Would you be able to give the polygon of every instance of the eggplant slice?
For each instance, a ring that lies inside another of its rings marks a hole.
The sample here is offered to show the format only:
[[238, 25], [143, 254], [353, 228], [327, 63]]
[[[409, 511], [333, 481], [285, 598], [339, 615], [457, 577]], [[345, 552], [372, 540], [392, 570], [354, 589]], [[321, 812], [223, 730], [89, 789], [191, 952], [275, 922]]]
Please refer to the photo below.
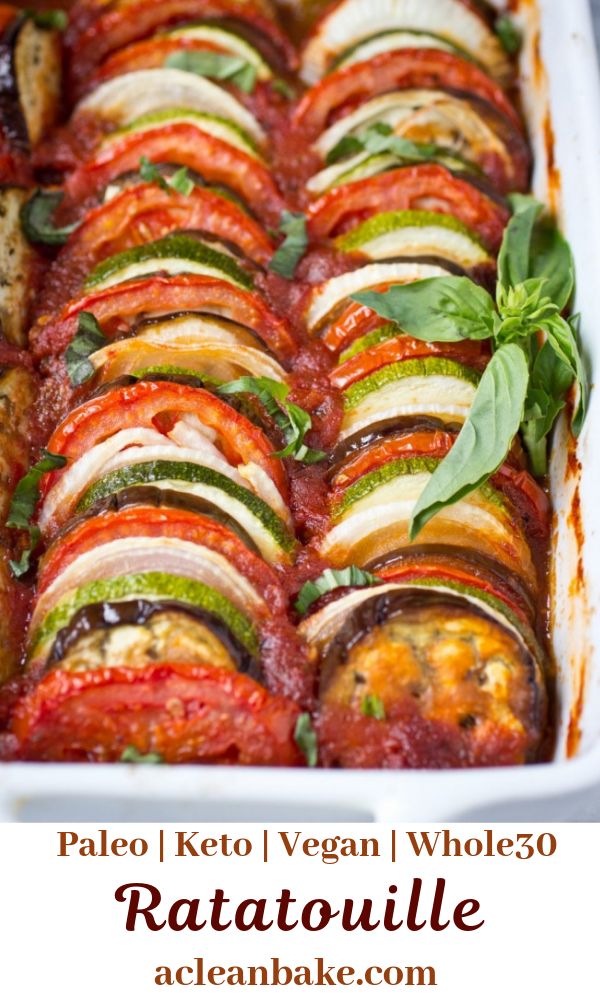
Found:
[[22, 232], [20, 217], [23, 207], [28, 200], [29, 194], [24, 188], [7, 186], [0, 188], [0, 325], [3, 336], [11, 343], [20, 346], [26, 345], [27, 333], [36, 286], [37, 256]]

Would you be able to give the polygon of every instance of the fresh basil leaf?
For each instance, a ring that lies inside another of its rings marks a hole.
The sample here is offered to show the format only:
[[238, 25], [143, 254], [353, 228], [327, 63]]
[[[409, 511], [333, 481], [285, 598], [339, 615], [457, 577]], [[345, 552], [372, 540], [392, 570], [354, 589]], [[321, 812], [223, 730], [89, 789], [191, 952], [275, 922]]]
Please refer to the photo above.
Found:
[[145, 155], [140, 158], [138, 171], [142, 180], [148, 183], [156, 183], [163, 191], [169, 191], [169, 185], [157, 166], [153, 163]]
[[194, 183], [189, 176], [188, 171], [186, 167], [182, 167], [175, 172], [168, 180], [168, 184], [170, 188], [187, 197], [191, 194], [195, 187]]
[[20, 578], [28, 572], [31, 566], [31, 557], [41, 538], [41, 534], [40, 529], [36, 526], [30, 526], [29, 531], [29, 544], [23, 551], [19, 560], [9, 560], [9, 565], [12, 573], [15, 578]]
[[40, 497], [39, 486], [42, 477], [47, 473], [63, 467], [67, 460], [64, 456], [53, 454], [42, 448], [41, 458], [37, 462], [18, 483], [13, 495], [6, 523], [6, 527], [29, 531], [29, 546], [24, 550], [19, 561], [10, 561], [11, 570], [16, 577], [24, 575], [29, 569], [31, 555], [39, 543], [41, 535], [37, 525], [32, 525], [31, 521]]
[[32, 20], [36, 27], [43, 29], [51, 30], [64, 31], [68, 24], [68, 16], [65, 11], [59, 10], [52, 10], [38, 11], [31, 9], [27, 9], [23, 12], [26, 18]]
[[544, 279], [543, 294], [548, 296], [560, 311], [564, 310], [573, 295], [575, 280], [575, 270], [572, 252], [569, 244], [551, 219], [542, 218], [534, 228], [530, 249], [530, 277]]
[[345, 159], [363, 152], [367, 152], [373, 155], [387, 153], [409, 162], [426, 162], [447, 155], [447, 150], [433, 143], [420, 143], [395, 135], [391, 126], [385, 123], [376, 123], [371, 125], [359, 136], [345, 136], [330, 150], [326, 157], [326, 165], [331, 165]]
[[95, 371], [93, 364], [89, 359], [91, 355], [105, 346], [108, 342], [94, 315], [89, 312], [83, 311], [78, 314], [78, 328], [75, 336], [65, 352], [65, 363], [72, 386], [80, 386], [91, 378]]
[[314, 580], [306, 582], [301, 588], [294, 606], [299, 615], [303, 616], [313, 604], [324, 595], [336, 589], [344, 587], [360, 587], [371, 586], [381, 582], [379, 578], [355, 566], [350, 566], [341, 570], [327, 569], [321, 576]]
[[325, 453], [309, 448], [304, 442], [304, 437], [312, 426], [311, 416], [297, 405], [287, 401], [290, 389], [285, 385], [272, 379], [247, 376], [243, 376], [231, 382], [222, 384], [217, 388], [220, 395], [236, 395], [242, 393], [249, 393], [256, 396], [265, 408], [267, 412], [283, 433], [286, 444], [284, 449], [273, 454], [276, 458], [293, 457], [296, 461], [311, 464], [320, 461], [325, 457]]
[[306, 222], [306, 216], [302, 213], [283, 211], [281, 219], [279, 229], [286, 237], [283, 243], [275, 252], [269, 264], [269, 270], [289, 279], [293, 278], [298, 264], [305, 252], [308, 245], [308, 238]]
[[42, 448], [42, 456], [38, 461], [19, 482], [14, 492], [6, 523], [7, 527], [28, 530], [39, 499], [39, 483], [45, 474], [63, 467], [67, 461], [66, 457], [49, 452]]
[[559, 311], [565, 308], [571, 297], [574, 285], [574, 264], [570, 246], [551, 219], [546, 217], [540, 218], [543, 208], [542, 204], [530, 195], [512, 194], [509, 199], [514, 212], [506, 228], [498, 258], [498, 283], [505, 293], [530, 279], [543, 279], [543, 294], [551, 300]]
[[240, 57], [208, 51], [182, 51], [171, 54], [165, 61], [165, 66], [181, 70], [214, 79], [230, 82], [246, 93], [252, 93], [255, 88], [257, 77], [257, 70], [255, 66]]
[[318, 747], [317, 736], [313, 727], [311, 717], [308, 713], [303, 713], [298, 717], [295, 728], [294, 737], [296, 743], [304, 755], [307, 763], [308, 767], [315, 767], [318, 762]]
[[38, 188], [22, 207], [20, 217], [21, 225], [26, 237], [30, 242], [54, 246], [63, 245], [67, 240], [69, 236], [77, 227], [77, 223], [63, 227], [56, 227], [52, 221], [53, 215], [63, 199], [63, 192], [57, 191], [44, 191]]
[[385, 707], [383, 701], [378, 695], [372, 694], [366, 694], [361, 701], [361, 712], [364, 716], [374, 718], [380, 721], [385, 720], [386, 716]]
[[578, 316], [569, 321], [558, 315], [542, 325], [547, 337], [547, 342], [554, 353], [571, 372], [572, 380], [576, 382], [578, 390], [578, 401], [573, 415], [572, 426], [573, 433], [577, 436], [580, 432], [587, 412], [589, 397], [589, 382], [588, 373], [579, 346]]
[[564, 397], [573, 381], [572, 368], [557, 356], [548, 340], [539, 348], [534, 337], [531, 350], [533, 359], [523, 421], [521, 429], [524, 444], [529, 456], [531, 470], [535, 476], [544, 476], [547, 471], [547, 437], [565, 404]]
[[498, 283], [506, 291], [530, 278], [530, 250], [534, 226], [542, 210], [543, 206], [534, 197], [527, 195], [515, 194], [509, 199], [513, 213], [505, 229], [497, 263]]
[[156, 765], [164, 763], [164, 759], [162, 755], [156, 752], [152, 752], [145, 754], [140, 753], [135, 746], [130, 745], [125, 748], [120, 758], [120, 761], [126, 763], [151, 764]]
[[349, 158], [362, 152], [366, 149], [363, 142], [358, 136], [345, 136], [326, 154], [325, 161], [326, 165], [330, 166], [341, 160]]
[[466, 339], [481, 340], [489, 338], [493, 333], [495, 309], [491, 296], [482, 288], [466, 277], [428, 278], [408, 284], [392, 286], [387, 292], [364, 292], [351, 296], [354, 300], [372, 309], [381, 316], [398, 324], [402, 330], [415, 338], [429, 342], [454, 342]]
[[520, 50], [522, 43], [522, 36], [520, 31], [513, 19], [506, 13], [498, 16], [495, 22], [495, 31], [499, 38], [506, 52], [510, 55], [516, 55]]
[[410, 525], [410, 539], [414, 540], [420, 531], [437, 512], [454, 503], [483, 484], [505, 460], [523, 418], [529, 378], [528, 360], [522, 348], [515, 344], [505, 344], [497, 350], [483, 373], [469, 414], [451, 450], [435, 470], [415, 506]]

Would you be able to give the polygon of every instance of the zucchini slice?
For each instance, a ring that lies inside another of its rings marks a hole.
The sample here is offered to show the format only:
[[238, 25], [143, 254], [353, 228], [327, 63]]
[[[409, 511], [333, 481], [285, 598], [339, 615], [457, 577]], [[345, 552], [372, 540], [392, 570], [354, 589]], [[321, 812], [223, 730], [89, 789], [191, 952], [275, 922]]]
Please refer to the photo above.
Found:
[[439, 420], [448, 425], [461, 425], [467, 417], [472, 405], [479, 378], [478, 373], [453, 360], [437, 357], [425, 357], [396, 362], [379, 369], [363, 379], [352, 384], [344, 393], [345, 410], [340, 433], [340, 442], [376, 423], [412, 417], [428, 417]]
[[118, 140], [125, 135], [150, 131], [166, 126], [184, 123], [192, 125], [216, 138], [233, 146], [252, 158], [262, 160], [255, 142], [245, 130], [228, 119], [204, 112], [196, 111], [186, 108], [169, 108], [147, 114], [135, 119], [125, 126], [112, 132], [105, 140], [104, 145], [108, 145]]
[[86, 289], [97, 291], [153, 273], [164, 272], [171, 274], [189, 273], [215, 277], [250, 291], [253, 286], [252, 278], [241, 268], [232, 255], [217, 250], [208, 244], [188, 235], [174, 234], [151, 243], [146, 243], [122, 252], [102, 262], [91, 272], [86, 281]]
[[267, 503], [255, 494], [214, 469], [188, 462], [157, 461], [124, 466], [98, 479], [82, 496], [77, 506], [77, 511], [84, 512], [98, 501], [135, 485], [152, 484], [163, 490], [171, 490], [192, 495], [215, 504], [238, 522], [255, 544], [261, 554], [267, 561], [277, 563], [288, 562], [295, 546], [295, 541], [286, 525]]
[[385, 212], [372, 217], [335, 241], [340, 250], [348, 252], [358, 251], [373, 260], [382, 260], [401, 257], [439, 257], [447, 260], [466, 270], [483, 266], [493, 266], [494, 262], [476, 234], [454, 216], [426, 211]]

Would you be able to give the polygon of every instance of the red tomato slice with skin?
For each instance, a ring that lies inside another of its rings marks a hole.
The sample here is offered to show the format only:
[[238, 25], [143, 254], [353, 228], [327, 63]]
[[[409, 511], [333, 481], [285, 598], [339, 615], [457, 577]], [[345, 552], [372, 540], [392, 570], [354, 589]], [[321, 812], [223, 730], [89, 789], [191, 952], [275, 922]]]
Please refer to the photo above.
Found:
[[166, 507], [159, 508], [141, 505], [116, 511], [110, 510], [77, 523], [69, 531], [58, 538], [43, 557], [38, 571], [37, 594], [41, 595], [75, 559], [98, 546], [120, 539], [141, 538], [176, 538], [201, 545], [225, 556], [234, 568], [249, 580], [269, 605], [269, 613], [286, 614], [286, 602], [276, 573], [266, 562], [248, 548], [234, 532], [208, 516], [190, 511]]
[[[444, 458], [454, 445], [456, 435], [448, 432], [436, 430], [402, 433], [383, 439], [364, 449], [348, 461], [333, 478], [330, 500], [333, 507], [340, 502], [347, 488], [363, 476], [388, 463], [398, 459], [420, 456]], [[547, 539], [550, 527], [550, 505], [546, 493], [526, 470], [514, 468], [509, 459], [500, 468], [490, 479], [491, 484], [507, 497], [524, 522], [528, 534], [537, 539]]]
[[251, 32], [256, 31], [276, 63], [293, 70], [297, 67], [298, 58], [294, 47], [273, 18], [270, 6], [261, 2], [226, 0], [131, 0], [106, 9], [101, 7], [92, 12], [87, 8], [80, 9], [72, 19], [65, 41], [70, 54], [71, 82], [77, 98], [96, 67], [111, 54], [133, 42], [141, 40], [168, 26], [200, 20], [207, 21], [223, 18], [246, 25]]
[[444, 167], [434, 164], [422, 164], [417, 166], [401, 167], [379, 175], [336, 188], [317, 199], [308, 209], [308, 229], [313, 240], [318, 241], [341, 235], [371, 216], [382, 212], [412, 210], [436, 211], [454, 216], [477, 233], [491, 251], [497, 252], [509, 217], [509, 211], [467, 182], [455, 177]]
[[[51, 436], [47, 446], [50, 453], [63, 455], [72, 460], [79, 458], [97, 444], [127, 427], [155, 427], [161, 415], [197, 414], [204, 424], [216, 432], [219, 445], [226, 459], [233, 464], [255, 462], [267, 472], [286, 500], [287, 494], [287, 480], [281, 460], [273, 457], [273, 445], [264, 433], [249, 420], [226, 403], [206, 390], [176, 383], [142, 381], [129, 386], [120, 387], [84, 403], [70, 413]], [[62, 476], [64, 468], [45, 475], [40, 485], [40, 495], [43, 500], [52, 485]]]
[[354, 107], [381, 94], [404, 89], [448, 89], [480, 98], [492, 106], [522, 133], [522, 124], [514, 107], [500, 86], [472, 62], [452, 53], [431, 49], [414, 49], [390, 50], [365, 61], [341, 69], [328, 75], [318, 84], [309, 90], [300, 102], [294, 114], [295, 126], [306, 131], [307, 139], [314, 140], [332, 123], [337, 112], [348, 106]]
[[167, 277], [154, 276], [116, 285], [71, 301], [57, 317], [41, 316], [30, 333], [30, 348], [35, 358], [62, 354], [75, 335], [79, 313], [85, 311], [92, 312], [108, 339], [129, 333], [137, 319], [143, 315], [168, 315], [175, 312], [198, 311], [223, 316], [251, 329], [283, 360], [295, 352], [297, 345], [285, 321], [274, 314], [257, 293], [244, 291], [225, 281], [197, 275], [179, 275]]
[[205, 665], [167, 663], [136, 668], [118, 667], [76, 672], [54, 669], [35, 688], [19, 702], [13, 716], [12, 729], [19, 741], [21, 760], [118, 762], [127, 746], [135, 746], [140, 753], [159, 753], [166, 763], [200, 763], [287, 766], [300, 766], [304, 761], [293, 737], [299, 711], [294, 701], [271, 693], [246, 675]]
[[99, 195], [117, 177], [138, 170], [141, 158], [145, 157], [153, 163], [169, 163], [188, 168], [200, 175], [208, 182], [226, 185], [238, 194], [269, 226], [277, 226], [284, 206], [282, 197], [266, 167], [242, 151], [188, 123], [180, 122], [137, 133], [132, 133], [110, 143], [70, 175], [65, 185], [65, 215], [75, 206], [81, 212], [81, 206]]
[[443, 581], [445, 579], [459, 583], [465, 586], [476, 588], [502, 600], [525, 624], [531, 626], [531, 615], [509, 586], [495, 577], [494, 582], [484, 573], [478, 574], [474, 570], [470, 571], [463, 565], [452, 565], [449, 560], [440, 561], [433, 555], [427, 555], [417, 563], [401, 564], [379, 571], [377, 575], [386, 582], [404, 582], [421, 578], [438, 578]]
[[336, 389], [343, 391], [352, 384], [385, 365], [411, 358], [431, 356], [441, 356], [450, 358], [475, 369], [482, 370], [489, 358], [489, 349], [484, 342], [466, 341], [453, 344], [449, 343], [439, 344], [416, 340], [406, 335], [399, 335], [363, 351], [336, 367], [330, 375], [330, 382]]
[[168, 234], [184, 230], [205, 232], [236, 246], [251, 260], [262, 266], [267, 265], [274, 251], [272, 242], [260, 225], [233, 202], [206, 188], [196, 187], [187, 197], [174, 191], [165, 191], [155, 184], [143, 183], [130, 188], [89, 212], [68, 241], [50, 270], [42, 298], [45, 312], [54, 311], [79, 292], [90, 271], [100, 262], [127, 249], [160, 239]]

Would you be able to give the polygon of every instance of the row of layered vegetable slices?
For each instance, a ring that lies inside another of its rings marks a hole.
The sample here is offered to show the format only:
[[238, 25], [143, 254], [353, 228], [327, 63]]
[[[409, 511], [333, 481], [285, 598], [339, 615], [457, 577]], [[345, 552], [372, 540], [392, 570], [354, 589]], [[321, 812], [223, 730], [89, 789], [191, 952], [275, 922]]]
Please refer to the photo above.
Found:
[[[491, 353], [487, 342], [429, 343], [414, 339], [355, 299], [357, 293], [444, 275], [467, 275], [493, 288], [498, 250], [509, 215], [506, 194], [528, 189], [531, 157], [514, 97], [514, 67], [485, 7], [469, 0], [342, 0], [319, 17], [300, 46], [293, 46], [264, 0], [79, 0], [64, 26], [59, 15], [37, 17], [3, 7], [2, 50], [13, 70], [1, 96], [4, 126], [4, 250], [2, 417], [2, 513], [9, 521], [2, 537], [3, 755], [8, 759], [366, 767], [447, 767], [526, 763], [538, 758], [548, 723], [543, 618], [549, 507], [543, 487], [530, 475], [519, 439], [491, 480], [440, 512], [411, 542], [408, 525], [416, 500], [457, 437]], [[66, 76], [59, 105], [57, 78], [61, 32]], [[38, 79], [22, 70], [38, 45]]]

